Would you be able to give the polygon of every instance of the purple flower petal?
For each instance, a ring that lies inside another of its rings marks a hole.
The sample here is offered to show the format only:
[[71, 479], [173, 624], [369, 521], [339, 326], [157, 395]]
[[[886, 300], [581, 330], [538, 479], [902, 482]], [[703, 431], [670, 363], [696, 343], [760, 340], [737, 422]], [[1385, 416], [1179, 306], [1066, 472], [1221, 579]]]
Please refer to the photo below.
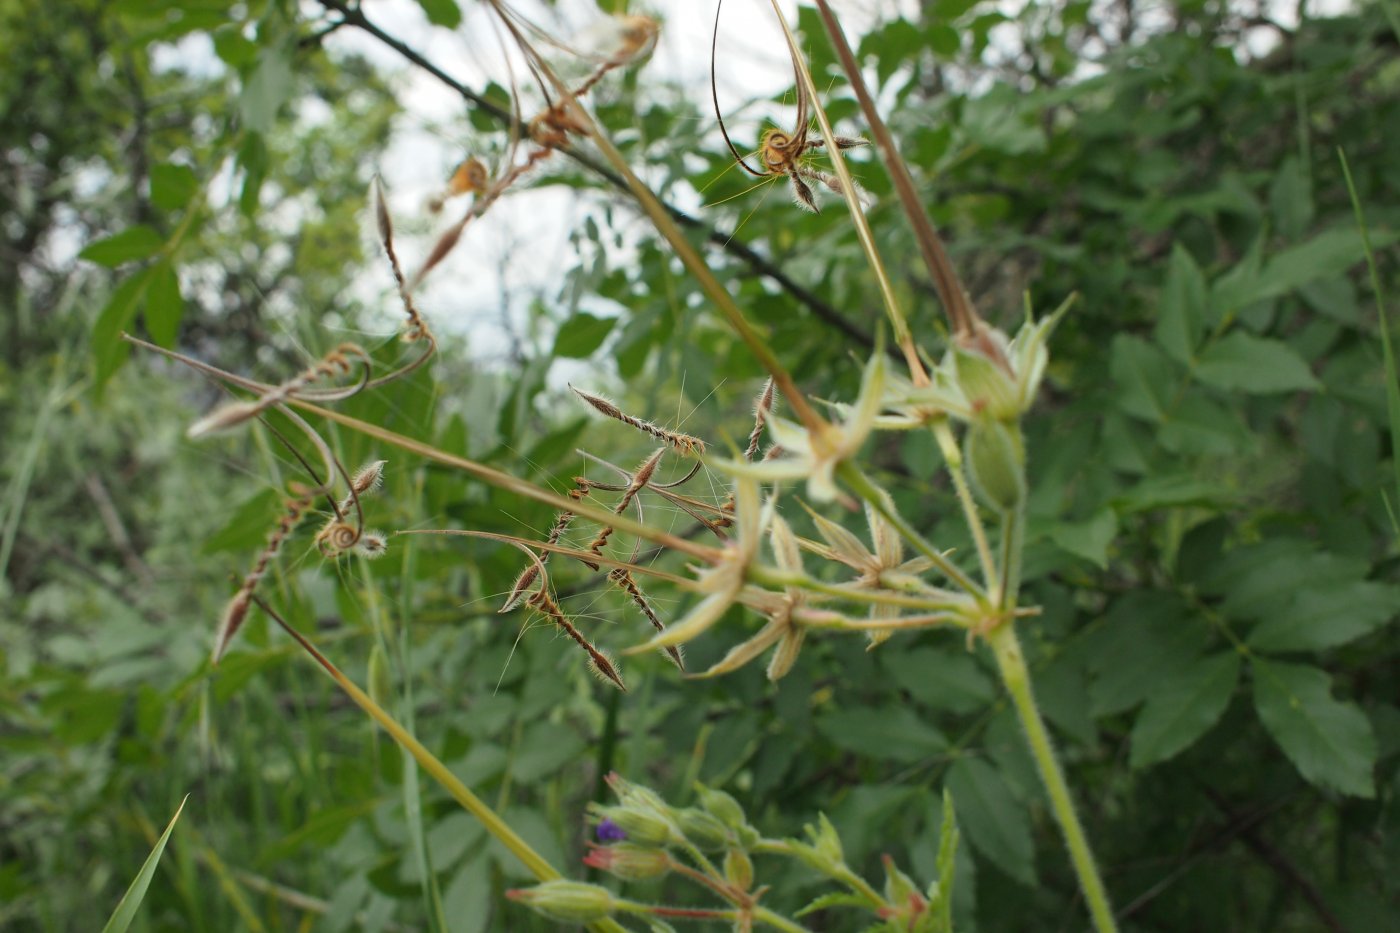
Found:
[[611, 819], [603, 818], [596, 827], [596, 834], [599, 841], [605, 843], [621, 841], [626, 839], [626, 832]]

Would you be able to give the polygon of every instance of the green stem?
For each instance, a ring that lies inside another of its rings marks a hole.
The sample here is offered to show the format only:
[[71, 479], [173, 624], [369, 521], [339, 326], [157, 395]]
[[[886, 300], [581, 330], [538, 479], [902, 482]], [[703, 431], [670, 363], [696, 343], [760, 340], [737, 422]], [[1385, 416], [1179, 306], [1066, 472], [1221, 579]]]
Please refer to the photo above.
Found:
[[752, 912], [753, 919], [768, 926], [791, 933], [810, 933], [810, 930], [764, 907], [755, 907]]
[[952, 431], [946, 419], [941, 419], [933, 423], [932, 429], [945, 461], [963, 510], [966, 524], [973, 538], [987, 588], [994, 593], [999, 589], [997, 568], [993, 560], [984, 525], [962, 468], [962, 456]]
[[990, 631], [986, 637], [995, 654], [1002, 680], [1012, 698], [1051, 804], [1052, 810], [1060, 827], [1096, 930], [1100, 933], [1113, 933], [1117, 929], [1107, 895], [1082, 826], [1075, 809], [1066, 780], [1055, 755], [1052, 741], [1033, 697], [1029, 673], [1013, 623], [1007, 622]]
[[[869, 901], [872, 908], [886, 906], [886, 900], [863, 878], [842, 864], [838, 869], [824, 872], [831, 879], [845, 885]], [[751, 850], [756, 853], [778, 855], [793, 858], [797, 857], [792, 847], [786, 840], [766, 839], [760, 840]]]
[[998, 604], [1004, 610], [1010, 610], [1015, 607], [1019, 592], [1025, 523], [1024, 505], [1007, 513], [1003, 516], [1002, 539], [1002, 587]]
[[869, 503], [881, 516], [887, 520], [906, 541], [925, 557], [954, 584], [982, 603], [986, 602], [987, 594], [985, 590], [952, 563], [899, 514], [889, 507], [887, 498], [881, 489], [852, 462], [846, 461], [837, 466], [837, 472], [845, 483], [863, 500]]

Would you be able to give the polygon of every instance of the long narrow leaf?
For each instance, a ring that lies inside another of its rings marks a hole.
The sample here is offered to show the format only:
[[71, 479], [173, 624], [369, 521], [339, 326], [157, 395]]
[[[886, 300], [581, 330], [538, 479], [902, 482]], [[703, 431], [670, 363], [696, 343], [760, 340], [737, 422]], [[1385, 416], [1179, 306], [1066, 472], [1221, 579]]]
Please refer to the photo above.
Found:
[[138, 910], [157, 868], [167, 843], [188, 799], [186, 795], [143, 865], [104, 926], [103, 933], [123, 933], [128, 929]]
[[[1377, 309], [1379, 330], [1381, 338], [1386, 380], [1386, 396], [1391, 442], [1392, 464], [1395, 476], [1396, 501], [1400, 502], [1400, 377], [1397, 373], [1397, 366], [1384, 295], [1364, 214], [1344, 151], [1339, 146], [1338, 154], [1347, 188], [1362, 241]], [[1400, 528], [1395, 531], [1400, 536]]]

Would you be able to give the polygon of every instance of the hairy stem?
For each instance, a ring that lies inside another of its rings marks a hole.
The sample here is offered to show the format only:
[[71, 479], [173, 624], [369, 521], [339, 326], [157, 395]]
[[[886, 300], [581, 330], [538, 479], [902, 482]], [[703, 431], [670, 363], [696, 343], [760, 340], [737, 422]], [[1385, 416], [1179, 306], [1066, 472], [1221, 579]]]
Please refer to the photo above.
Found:
[[1001, 679], [1011, 696], [1051, 804], [1051, 808], [1059, 825], [1081, 888], [1089, 907], [1095, 930], [1099, 933], [1113, 933], [1117, 929], [1107, 895], [1063, 773], [1056, 757], [1050, 736], [1033, 697], [1029, 672], [1012, 622], [995, 627], [986, 636], [995, 654]]
[[962, 456], [948, 422], [944, 419], [934, 422], [932, 429], [946, 464], [964, 513], [965, 522], [973, 539], [980, 562], [984, 580], [989, 591], [996, 593], [999, 589], [999, 576], [988, 541], [985, 528], [962, 467]]

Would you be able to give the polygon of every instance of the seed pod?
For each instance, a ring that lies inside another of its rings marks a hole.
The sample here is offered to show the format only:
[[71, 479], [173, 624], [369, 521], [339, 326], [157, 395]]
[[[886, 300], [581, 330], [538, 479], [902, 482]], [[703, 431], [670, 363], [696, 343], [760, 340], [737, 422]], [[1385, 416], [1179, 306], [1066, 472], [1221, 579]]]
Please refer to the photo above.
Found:
[[601, 886], [561, 879], [544, 882], [531, 888], [508, 890], [505, 895], [510, 899], [524, 904], [539, 913], [551, 919], [570, 924], [589, 923], [610, 917], [616, 908], [616, 903], [612, 894]]
[[723, 869], [726, 880], [743, 891], [748, 891], [753, 883], [753, 866], [750, 858], [742, 849], [732, 848], [726, 852]]
[[739, 803], [730, 795], [720, 790], [709, 788], [697, 782], [696, 787], [698, 799], [703, 810], [713, 816], [729, 829], [735, 829], [747, 823], [745, 812]]
[[732, 835], [722, 822], [707, 812], [693, 807], [676, 811], [675, 818], [681, 832], [685, 838], [698, 848], [705, 851], [718, 851], [728, 847], [732, 842]]
[[978, 419], [969, 425], [964, 444], [964, 460], [974, 489], [986, 505], [997, 511], [1009, 511], [1019, 506], [1026, 496], [1026, 484], [1024, 464], [1024, 446], [1017, 424], [987, 419]]
[[599, 869], [623, 880], [633, 881], [654, 879], [669, 873], [673, 864], [668, 854], [662, 849], [650, 848], [627, 843], [592, 848], [584, 859], [584, 864]]

